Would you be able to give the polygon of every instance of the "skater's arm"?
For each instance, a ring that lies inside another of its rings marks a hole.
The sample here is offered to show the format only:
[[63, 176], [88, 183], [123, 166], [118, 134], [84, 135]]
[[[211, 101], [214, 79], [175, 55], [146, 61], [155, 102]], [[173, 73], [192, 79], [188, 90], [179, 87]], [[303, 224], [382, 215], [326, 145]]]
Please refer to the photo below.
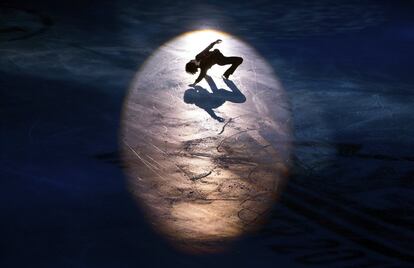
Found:
[[207, 52], [212, 48], [213, 48], [214, 45], [222, 42], [223, 41], [219, 39], [213, 42], [209, 45], [201, 52], [196, 56], [196, 59], [200, 57], [203, 54]]
[[219, 39], [213, 42], [202, 51], [202, 53], [209, 51], [212, 47], [213, 48], [214, 45], [219, 43], [222, 41]]
[[203, 68], [202, 67], [199, 75], [197, 79], [195, 80], [194, 85], [198, 83], [206, 76], [207, 70]]

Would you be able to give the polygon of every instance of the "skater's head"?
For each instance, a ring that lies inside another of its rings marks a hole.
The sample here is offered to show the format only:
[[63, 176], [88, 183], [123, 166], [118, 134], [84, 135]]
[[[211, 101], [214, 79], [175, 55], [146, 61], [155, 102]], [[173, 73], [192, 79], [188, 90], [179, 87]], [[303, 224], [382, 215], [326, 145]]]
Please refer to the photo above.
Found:
[[195, 60], [192, 60], [188, 62], [185, 67], [186, 72], [191, 74], [195, 74], [197, 72], [198, 66]]

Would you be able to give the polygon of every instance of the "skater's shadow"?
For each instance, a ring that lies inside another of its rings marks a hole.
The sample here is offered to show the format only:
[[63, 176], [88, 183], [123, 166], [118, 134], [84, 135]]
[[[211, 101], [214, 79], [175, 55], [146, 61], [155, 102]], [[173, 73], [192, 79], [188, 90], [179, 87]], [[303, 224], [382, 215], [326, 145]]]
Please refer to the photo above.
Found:
[[205, 110], [211, 117], [223, 123], [224, 119], [216, 115], [213, 109], [217, 108], [224, 104], [227, 101], [235, 103], [243, 103], [246, 101], [246, 97], [244, 95], [231, 80], [223, 79], [224, 81], [231, 91], [223, 89], [218, 89], [214, 81], [210, 76], [206, 76], [205, 78], [210, 86], [212, 93], [211, 93], [204, 88], [198, 85], [193, 86], [185, 91], [184, 96], [184, 102], [190, 104], [194, 104], [200, 108]]

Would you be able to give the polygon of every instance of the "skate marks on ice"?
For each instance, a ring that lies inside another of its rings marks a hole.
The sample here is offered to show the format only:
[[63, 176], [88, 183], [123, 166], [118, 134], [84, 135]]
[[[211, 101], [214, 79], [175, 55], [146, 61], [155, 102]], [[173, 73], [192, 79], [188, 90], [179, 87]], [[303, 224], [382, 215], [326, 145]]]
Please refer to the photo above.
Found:
[[[149, 220], [159, 232], [181, 249], [200, 252], [221, 250], [231, 241], [243, 234], [254, 230], [265, 220], [270, 208], [278, 196], [288, 171], [289, 143], [284, 141], [290, 140], [289, 123], [289, 114], [281, 86], [274, 76], [270, 66], [260, 58], [254, 50], [240, 41], [223, 33], [208, 31], [201, 31], [181, 36], [163, 46], [148, 60], [137, 74], [124, 105], [121, 135], [121, 152], [130, 191], [147, 213]], [[218, 116], [226, 121], [220, 122], [199, 106], [184, 102], [184, 93], [192, 88], [188, 86], [195, 78], [184, 72], [184, 65], [209, 43], [218, 38], [223, 39], [223, 46], [218, 47], [226, 55], [241, 55], [246, 59], [233, 76], [233, 83], [220, 78], [226, 67], [214, 66], [209, 72], [210, 77], [200, 82], [198, 90], [202, 89], [205, 94], [215, 94], [207, 91], [221, 91], [219, 99], [224, 96], [230, 97], [216, 105], [207, 102]]]

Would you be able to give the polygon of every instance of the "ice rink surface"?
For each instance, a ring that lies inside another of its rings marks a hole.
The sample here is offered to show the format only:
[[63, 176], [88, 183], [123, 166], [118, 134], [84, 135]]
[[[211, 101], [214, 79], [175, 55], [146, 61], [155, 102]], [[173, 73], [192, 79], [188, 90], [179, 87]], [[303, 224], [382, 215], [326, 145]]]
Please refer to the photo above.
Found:
[[[413, 267], [413, 155], [414, 141], [413, 48], [414, 42], [412, 1], [270, 1], [208, 1], [100, 1], [13, 1], [0, 3], [0, 192], [2, 249], [0, 267], [229, 267]], [[245, 59], [229, 83], [220, 77], [225, 68], [215, 66], [210, 71], [211, 79], [202, 81], [196, 89], [188, 86], [196, 77], [184, 73], [183, 64], [212, 41], [179, 43], [191, 35], [181, 35], [203, 28], [215, 29], [229, 34], [218, 47], [226, 55], [241, 56]], [[177, 251], [173, 243], [205, 252], [213, 248], [228, 248], [215, 253], [197, 255]], [[268, 193], [276, 193], [276, 199], [265, 194], [261, 202], [241, 203], [264, 189]], [[199, 105], [184, 102], [186, 91], [200, 97]], [[206, 102], [224, 122], [217, 121], [206, 111]], [[235, 197], [237, 205], [227, 203], [207, 200]], [[148, 174], [151, 184], [139, 183]], [[174, 180], [161, 180], [167, 172]], [[255, 216], [265, 211], [262, 222]], [[285, 184], [280, 193], [277, 185]], [[224, 242], [236, 239], [231, 245]]]
[[[121, 143], [131, 192], [138, 197], [139, 204], [144, 205], [156, 230], [161, 231], [175, 243], [189, 251], [216, 251], [223, 248], [225, 243], [253, 229], [267, 219], [271, 208], [285, 182], [288, 172], [291, 137], [289, 124], [290, 114], [285, 95], [271, 67], [253, 49], [231, 36], [215, 31], [198, 31], [185, 34], [165, 44], [150, 57], [138, 72], [132, 84], [124, 106], [122, 124]], [[185, 64], [215, 39], [222, 39], [224, 43], [215, 46], [223, 53], [243, 56], [244, 61], [229, 81], [220, 77], [229, 66], [213, 66], [207, 77], [196, 86], [188, 85], [196, 79], [183, 71]], [[210, 113], [217, 113], [224, 121], [218, 120]]]

